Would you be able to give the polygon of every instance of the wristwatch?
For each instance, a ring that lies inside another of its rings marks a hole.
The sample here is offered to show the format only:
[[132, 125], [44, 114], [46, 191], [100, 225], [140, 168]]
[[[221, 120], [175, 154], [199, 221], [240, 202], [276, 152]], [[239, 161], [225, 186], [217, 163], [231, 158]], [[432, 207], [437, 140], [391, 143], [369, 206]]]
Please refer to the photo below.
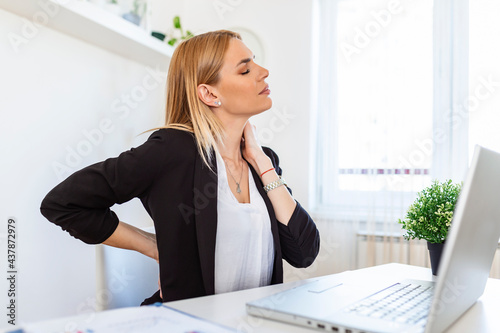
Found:
[[268, 184], [263, 187], [266, 193], [267, 193], [270, 191], [283, 185], [287, 186], [286, 181], [280, 176], [279, 175], [279, 179]]

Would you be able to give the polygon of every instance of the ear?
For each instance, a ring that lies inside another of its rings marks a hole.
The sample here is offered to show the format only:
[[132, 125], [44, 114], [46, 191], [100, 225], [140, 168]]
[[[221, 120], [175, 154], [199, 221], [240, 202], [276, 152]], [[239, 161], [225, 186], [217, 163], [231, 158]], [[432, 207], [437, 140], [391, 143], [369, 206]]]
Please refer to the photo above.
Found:
[[198, 98], [205, 104], [210, 107], [216, 107], [220, 106], [221, 103], [217, 95], [218, 95], [216, 89], [213, 87], [209, 85], [205, 84], [202, 84], [198, 85], [197, 90]]

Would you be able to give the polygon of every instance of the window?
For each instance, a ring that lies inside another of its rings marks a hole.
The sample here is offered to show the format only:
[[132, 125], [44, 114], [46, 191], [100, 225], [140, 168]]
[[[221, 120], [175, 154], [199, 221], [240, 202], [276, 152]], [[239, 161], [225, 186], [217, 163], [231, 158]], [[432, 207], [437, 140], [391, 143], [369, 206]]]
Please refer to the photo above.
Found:
[[460, 0], [455, 2], [435, 0], [406, 1], [388, 0], [317, 0], [315, 11], [317, 26], [315, 46], [317, 68], [315, 73], [314, 100], [313, 110], [316, 110], [316, 191], [313, 199], [315, 212], [336, 216], [357, 214], [357, 218], [396, 221], [414, 199], [416, 193], [429, 184], [433, 178], [457, 178], [464, 174], [466, 154], [452, 161], [448, 156], [455, 156], [454, 151], [465, 137], [462, 129], [452, 127], [457, 118], [455, 101], [466, 96], [467, 67], [460, 67], [461, 62], [467, 59], [464, 49], [460, 11], [467, 2]]

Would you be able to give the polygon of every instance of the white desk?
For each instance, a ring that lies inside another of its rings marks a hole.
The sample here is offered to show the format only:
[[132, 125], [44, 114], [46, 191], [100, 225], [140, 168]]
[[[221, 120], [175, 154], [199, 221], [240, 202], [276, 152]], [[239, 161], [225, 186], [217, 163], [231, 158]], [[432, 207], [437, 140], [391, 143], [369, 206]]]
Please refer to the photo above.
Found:
[[[261, 333], [275, 333], [279, 332], [294, 333], [308, 333], [321, 331], [268, 320], [247, 315], [245, 306], [246, 302], [270, 295], [282, 290], [285, 290], [304, 283], [309, 280], [282, 284], [230, 293], [172, 302], [168, 302], [167, 305], [185, 312], [234, 328], [246, 333], [256, 332]], [[462, 316], [447, 332], [461, 333], [466, 332], [500, 332], [500, 280], [494, 279], [489, 279], [484, 293], [477, 303]], [[434, 280], [430, 269], [420, 267], [398, 264], [389, 264], [362, 269], [358, 271], [363, 271], [366, 276], [388, 276], [403, 279]]]
[[[245, 303], [263, 297], [303, 284], [309, 280], [301, 281], [223, 294], [165, 303], [171, 307], [182, 311], [238, 330], [242, 333], [275, 333], [279, 332], [294, 333], [320, 332], [319, 331], [249, 316], [246, 312]], [[500, 280], [494, 279], [489, 279], [484, 294], [474, 306], [469, 309], [447, 332], [500, 332]], [[400, 279], [406, 278], [424, 280], [433, 280], [430, 269], [420, 267], [397, 264], [388, 264], [364, 269], [355, 272], [369, 277], [378, 278], [390, 277]], [[69, 317], [42, 322], [36, 324], [37, 332], [59, 332], [64, 323], [72, 320], [78, 322], [85, 318], [88, 319], [88, 314], [84, 316]], [[309, 279], [315, 280], [320, 278]]]

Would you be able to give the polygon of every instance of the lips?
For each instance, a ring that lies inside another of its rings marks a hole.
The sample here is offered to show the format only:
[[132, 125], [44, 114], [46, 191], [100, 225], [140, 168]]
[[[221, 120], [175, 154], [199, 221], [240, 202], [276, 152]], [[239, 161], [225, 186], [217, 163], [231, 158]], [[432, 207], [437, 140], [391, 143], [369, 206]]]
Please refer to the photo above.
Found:
[[264, 94], [269, 94], [270, 92], [269, 85], [267, 85], [259, 94], [259, 95]]

